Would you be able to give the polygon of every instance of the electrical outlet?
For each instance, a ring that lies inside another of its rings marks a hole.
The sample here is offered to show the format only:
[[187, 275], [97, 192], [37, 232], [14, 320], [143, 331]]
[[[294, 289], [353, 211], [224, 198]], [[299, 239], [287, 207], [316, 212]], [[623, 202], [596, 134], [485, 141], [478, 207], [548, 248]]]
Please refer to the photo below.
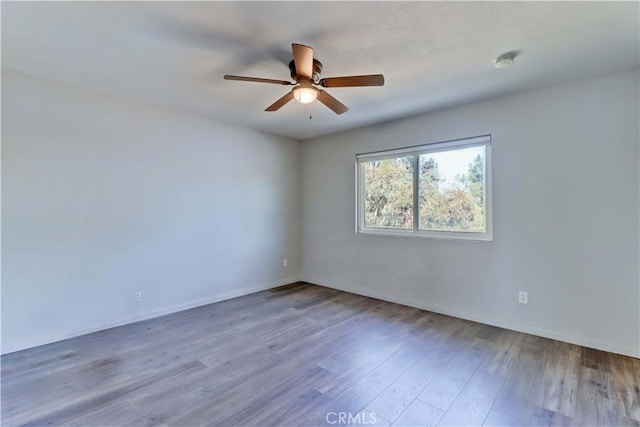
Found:
[[523, 291], [519, 291], [518, 300], [519, 303], [524, 304], [528, 304], [528, 292]]
[[136, 301], [138, 301], [142, 300], [142, 292], [136, 292], [135, 297]]
[[282, 267], [287, 267], [288, 263], [288, 259], [286, 258], [284, 258], [283, 261], [282, 265], [284, 266]]

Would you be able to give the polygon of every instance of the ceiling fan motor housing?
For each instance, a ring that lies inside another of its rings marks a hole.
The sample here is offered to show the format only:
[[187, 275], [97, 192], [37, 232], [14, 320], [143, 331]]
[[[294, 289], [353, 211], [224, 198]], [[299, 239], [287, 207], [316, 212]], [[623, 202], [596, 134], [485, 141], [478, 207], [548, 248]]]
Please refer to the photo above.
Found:
[[[313, 60], [313, 67], [312, 78], [313, 82], [319, 82], [320, 76], [322, 69], [322, 63], [314, 58]], [[291, 74], [292, 79], [298, 82], [300, 78], [298, 76], [296, 69], [294, 60], [289, 62], [289, 67]]]

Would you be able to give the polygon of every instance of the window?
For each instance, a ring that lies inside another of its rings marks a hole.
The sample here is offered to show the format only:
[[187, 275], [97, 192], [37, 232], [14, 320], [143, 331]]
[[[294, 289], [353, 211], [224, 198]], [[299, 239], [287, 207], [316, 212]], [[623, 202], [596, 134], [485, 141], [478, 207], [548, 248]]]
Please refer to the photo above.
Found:
[[357, 233], [365, 233], [478, 240], [492, 240], [491, 207], [491, 136], [477, 137], [393, 150], [356, 155], [357, 171]]

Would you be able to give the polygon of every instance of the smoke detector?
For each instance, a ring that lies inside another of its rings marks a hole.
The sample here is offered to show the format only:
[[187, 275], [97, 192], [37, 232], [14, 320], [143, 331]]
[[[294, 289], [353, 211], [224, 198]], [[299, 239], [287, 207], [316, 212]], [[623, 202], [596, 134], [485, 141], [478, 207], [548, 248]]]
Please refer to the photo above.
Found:
[[514, 63], [516, 55], [515, 53], [511, 52], [504, 54], [495, 59], [494, 64], [495, 68], [500, 69], [506, 68], [507, 67]]

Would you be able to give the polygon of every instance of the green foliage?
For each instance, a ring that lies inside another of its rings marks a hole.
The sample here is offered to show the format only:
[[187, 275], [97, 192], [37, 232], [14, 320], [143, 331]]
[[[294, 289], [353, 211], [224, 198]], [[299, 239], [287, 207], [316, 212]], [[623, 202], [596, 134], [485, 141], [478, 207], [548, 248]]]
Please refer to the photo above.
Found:
[[480, 155], [478, 155], [469, 166], [466, 175], [458, 178], [466, 187], [470, 191], [478, 205], [483, 206], [484, 204], [484, 163]]
[[[485, 232], [484, 187], [484, 160], [479, 154], [469, 165], [466, 175], [458, 175], [453, 182], [445, 182], [440, 173], [436, 160], [432, 157], [419, 156], [419, 229], [425, 230]], [[412, 156], [402, 158], [365, 162], [365, 223], [366, 227], [413, 229], [413, 173]]]
[[413, 229], [413, 166], [411, 157], [404, 158], [380, 160], [365, 163], [365, 223], [367, 227]]

